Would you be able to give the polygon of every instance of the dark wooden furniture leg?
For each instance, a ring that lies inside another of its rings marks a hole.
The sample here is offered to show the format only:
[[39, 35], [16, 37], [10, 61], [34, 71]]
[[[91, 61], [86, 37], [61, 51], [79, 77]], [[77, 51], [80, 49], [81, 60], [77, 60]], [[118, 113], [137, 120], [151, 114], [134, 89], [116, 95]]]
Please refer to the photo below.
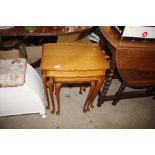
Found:
[[55, 90], [57, 102], [57, 107], [58, 109], [56, 113], [58, 116], [60, 113], [60, 91], [62, 83], [55, 83]]
[[84, 113], [88, 111], [89, 108], [88, 103], [89, 99], [90, 100], [92, 94], [95, 89], [95, 81], [91, 81], [93, 82], [90, 82], [90, 89], [87, 97], [84, 105], [83, 111]]
[[25, 58], [28, 59], [26, 48], [26, 46], [23, 42], [19, 47], [20, 51], [20, 55]]
[[86, 90], [85, 86], [81, 86], [79, 92], [79, 94], [82, 94], [82, 91], [86, 91]]
[[81, 86], [79, 92], [79, 94], [82, 94], [83, 86]]
[[106, 76], [105, 82], [103, 87], [102, 92], [101, 92], [99, 97], [97, 106], [100, 107], [101, 107], [101, 106], [104, 102], [104, 100], [108, 91], [113, 78], [115, 71], [114, 69], [109, 69], [108, 74]]
[[112, 103], [112, 105], [116, 105], [119, 100], [120, 100], [120, 96], [121, 96], [126, 87], [126, 86], [125, 82], [122, 82], [119, 89], [116, 93], [114, 99]]
[[32, 63], [31, 64], [32, 67], [35, 68], [39, 67], [41, 62], [41, 58], [39, 58], [39, 59]]
[[55, 113], [55, 109], [54, 98], [53, 94], [54, 92], [54, 82], [53, 77], [50, 77], [49, 80], [48, 85], [51, 98], [52, 103], [52, 107], [53, 107], [51, 111], [51, 114], [54, 114]]

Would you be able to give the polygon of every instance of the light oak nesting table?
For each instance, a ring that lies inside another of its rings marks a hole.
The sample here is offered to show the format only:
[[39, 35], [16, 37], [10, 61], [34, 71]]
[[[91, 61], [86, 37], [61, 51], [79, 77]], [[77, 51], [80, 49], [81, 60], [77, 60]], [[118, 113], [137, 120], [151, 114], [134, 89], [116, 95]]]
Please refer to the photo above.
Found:
[[55, 86], [55, 91], [57, 102], [58, 109], [56, 113], [56, 114], [60, 114], [60, 96], [59, 98], [61, 85], [64, 83], [90, 83], [90, 89], [86, 100], [84, 105], [83, 112], [86, 112], [90, 110], [89, 107], [94, 107], [93, 102], [98, 92], [102, 85], [104, 80], [105, 72], [109, 67], [109, 66], [101, 49], [96, 45], [90, 44], [68, 43], [52, 43], [48, 44], [44, 44], [43, 47], [41, 62], [42, 77], [44, 89], [47, 98], [48, 104], [47, 109], [50, 109], [49, 99], [48, 94], [47, 87], [47, 83], [48, 81], [48, 85], [52, 103], [53, 108], [51, 112], [51, 113], [55, 113], [54, 96], [53, 98], [54, 88], [54, 84]]

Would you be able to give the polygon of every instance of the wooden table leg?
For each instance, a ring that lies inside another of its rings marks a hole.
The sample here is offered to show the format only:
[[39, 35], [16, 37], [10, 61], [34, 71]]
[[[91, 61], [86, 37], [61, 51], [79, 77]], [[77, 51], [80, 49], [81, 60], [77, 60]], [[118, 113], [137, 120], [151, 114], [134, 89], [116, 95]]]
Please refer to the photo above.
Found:
[[125, 82], [122, 82], [120, 86], [118, 91], [116, 92], [114, 100], [112, 101], [112, 105], [116, 105], [119, 100], [120, 100], [120, 96], [121, 96], [126, 87], [126, 86]]
[[51, 114], [54, 114], [55, 113], [55, 109], [54, 98], [53, 94], [54, 92], [54, 82], [53, 77], [50, 77], [49, 80], [48, 85], [51, 98], [52, 103], [52, 107]]
[[95, 98], [103, 83], [104, 79], [103, 77], [100, 77], [96, 84], [95, 90], [94, 90], [90, 100], [89, 101], [87, 111], [90, 111], [89, 107], [94, 108], [93, 102]]
[[42, 79], [44, 90], [47, 100], [48, 105], [46, 107], [47, 110], [51, 109], [50, 108], [49, 98], [48, 94], [47, 85], [47, 78], [46, 73], [47, 72], [43, 71]]
[[83, 86], [81, 86], [79, 92], [79, 94], [82, 94], [82, 91], [86, 91], [86, 89], [85, 85]]
[[100, 107], [101, 107], [101, 106], [104, 102], [104, 100], [108, 91], [113, 78], [115, 70], [113, 69], [109, 69], [109, 71], [106, 77], [104, 85], [101, 93], [99, 97], [97, 106]]
[[87, 109], [89, 108], [88, 104], [88, 100], [89, 101], [92, 94], [95, 88], [95, 81], [91, 81], [93, 82], [90, 82], [90, 89], [87, 97], [84, 105], [83, 111], [84, 113], [88, 111]]
[[83, 86], [81, 86], [79, 92], [79, 94], [82, 94]]
[[58, 116], [60, 113], [60, 90], [62, 83], [55, 83], [55, 90], [57, 102], [58, 109], [56, 113]]
[[[25, 58], [27, 61], [29, 61], [28, 58], [26, 48], [26, 46], [23, 42], [19, 47], [20, 51], [19, 51], [21, 56]], [[28, 62], [28, 63], [29, 63], [30, 62]]]

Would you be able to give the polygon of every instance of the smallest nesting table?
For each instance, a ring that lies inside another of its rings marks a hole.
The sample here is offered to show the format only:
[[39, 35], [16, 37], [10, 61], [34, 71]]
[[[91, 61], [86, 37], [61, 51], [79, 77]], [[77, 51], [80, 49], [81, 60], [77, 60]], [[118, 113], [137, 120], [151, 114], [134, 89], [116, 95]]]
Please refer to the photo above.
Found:
[[51, 113], [55, 113], [54, 96], [53, 98], [54, 88], [55, 85], [55, 91], [57, 102], [58, 109], [56, 113], [56, 114], [60, 114], [60, 96], [59, 98], [61, 85], [64, 83], [90, 83], [90, 89], [86, 100], [84, 105], [83, 112], [86, 112], [90, 110], [89, 107], [94, 107], [93, 102], [97, 94], [103, 83], [106, 69], [110, 68], [102, 51], [98, 46], [91, 44], [68, 43], [52, 43], [50, 44], [44, 44], [43, 47], [41, 62], [42, 77], [44, 89], [47, 98], [48, 104], [47, 109], [50, 109], [49, 99], [48, 95], [47, 86], [47, 80], [53, 108], [51, 112]]

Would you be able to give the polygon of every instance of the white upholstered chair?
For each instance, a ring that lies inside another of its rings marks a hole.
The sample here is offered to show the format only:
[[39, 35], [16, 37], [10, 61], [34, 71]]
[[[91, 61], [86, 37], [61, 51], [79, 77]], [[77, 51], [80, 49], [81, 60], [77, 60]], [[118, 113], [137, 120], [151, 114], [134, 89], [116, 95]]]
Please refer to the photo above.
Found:
[[[0, 74], [0, 87], [0, 117], [3, 116], [16, 115], [25, 114], [36, 113], [40, 113], [44, 119], [46, 117], [45, 112], [45, 101], [43, 89], [41, 80], [38, 74], [30, 65], [26, 63], [26, 69], [25, 74], [24, 81], [23, 85], [12, 86], [8, 86], [2, 83], [3, 79], [2, 72]], [[15, 74], [12, 74], [11, 77], [12, 79], [16, 79], [15, 76], [16, 78]], [[2, 67], [1, 65], [0, 63], [0, 67]]]

